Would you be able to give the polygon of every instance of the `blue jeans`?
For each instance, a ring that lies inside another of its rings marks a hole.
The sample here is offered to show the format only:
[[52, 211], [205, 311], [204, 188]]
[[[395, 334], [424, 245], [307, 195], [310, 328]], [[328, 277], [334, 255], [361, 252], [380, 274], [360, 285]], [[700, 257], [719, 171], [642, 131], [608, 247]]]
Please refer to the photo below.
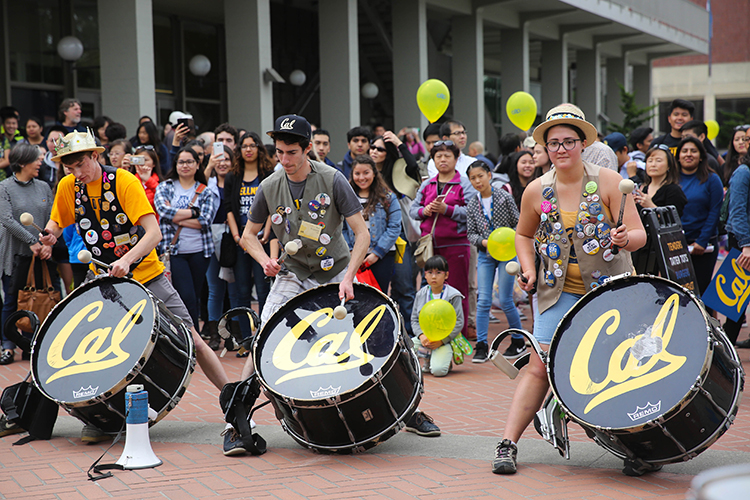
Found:
[[[262, 312], [267, 298], [270, 291], [270, 282], [266, 281], [263, 269], [251, 256], [240, 249], [238, 249], [237, 261], [234, 268], [238, 299], [238, 306], [251, 307], [251, 291], [254, 283], [258, 301], [259, 311]], [[242, 327], [243, 338], [250, 335], [248, 322], [247, 324], [242, 314], [240, 322]], [[248, 325], [248, 331], [243, 325]], [[232, 307], [236, 307], [233, 303]]]
[[209, 265], [210, 258], [205, 258], [202, 251], [194, 253], [172, 255], [170, 259], [173, 286], [180, 296], [188, 311], [195, 327], [197, 330], [199, 323], [198, 321], [200, 308], [199, 302], [201, 289], [206, 278], [206, 271]]
[[[493, 258], [485, 251], [478, 251], [478, 291], [477, 314], [477, 342], [487, 342], [487, 338], [489, 322], [489, 316], [492, 304], [492, 291], [496, 270], [500, 267], [498, 274], [499, 295], [502, 309], [506, 316], [510, 328], [522, 328], [520, 317], [514, 302], [513, 291], [515, 277], [508, 274], [505, 270], [506, 261], [499, 262]], [[514, 335], [513, 338], [524, 338], [519, 335]]]
[[[391, 298], [398, 304], [406, 331], [411, 338], [414, 335], [411, 325], [411, 318], [415, 295], [416, 295], [416, 279], [419, 269], [414, 260], [413, 252], [415, 243], [408, 242], [405, 249], [402, 264], [394, 264], [391, 285]], [[401, 237], [406, 240], [403, 230]]]
[[229, 283], [219, 277], [220, 266], [215, 254], [211, 256], [206, 274], [206, 278], [208, 285], [208, 321], [218, 321], [224, 312], [224, 297], [228, 289], [231, 308], [240, 306], [239, 296], [237, 289], [237, 283]]

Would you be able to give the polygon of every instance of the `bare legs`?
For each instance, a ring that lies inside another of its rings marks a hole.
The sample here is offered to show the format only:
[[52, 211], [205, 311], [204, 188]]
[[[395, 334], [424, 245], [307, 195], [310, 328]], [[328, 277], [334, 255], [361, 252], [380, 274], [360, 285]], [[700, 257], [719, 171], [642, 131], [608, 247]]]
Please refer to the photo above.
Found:
[[218, 357], [214, 351], [210, 349], [203, 339], [200, 336], [195, 327], [191, 327], [191, 332], [195, 346], [197, 362], [208, 378], [220, 391], [230, 381]]
[[[515, 391], [504, 431], [503, 438], [517, 443], [524, 431], [533, 420], [534, 416], [541, 406], [549, 388], [546, 368], [538, 356], [532, 352], [526, 372]], [[542, 349], [547, 351], [550, 346], [541, 344]]]

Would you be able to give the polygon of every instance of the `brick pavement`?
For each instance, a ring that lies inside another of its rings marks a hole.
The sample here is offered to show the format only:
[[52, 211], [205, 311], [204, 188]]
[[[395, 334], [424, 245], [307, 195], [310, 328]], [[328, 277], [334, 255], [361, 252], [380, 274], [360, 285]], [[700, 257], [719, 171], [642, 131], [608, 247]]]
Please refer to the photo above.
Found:
[[[55, 436], [49, 441], [33, 442], [24, 446], [10, 446], [19, 436], [0, 437], [0, 499], [27, 499], [167, 498], [171, 499], [216, 498], [288, 499], [317, 498], [409, 499], [413, 498], [596, 499], [683, 499], [693, 476], [663, 471], [640, 478], [628, 478], [615, 469], [571, 466], [560, 458], [552, 465], [523, 462], [523, 443], [519, 473], [514, 476], [495, 476], [489, 470], [490, 453], [484, 460], [448, 458], [444, 456], [417, 457], [410, 453], [408, 447], [400, 447], [401, 453], [382, 453], [377, 447], [364, 454], [352, 456], [332, 456], [318, 455], [300, 447], [273, 447], [262, 457], [223, 457], [218, 433], [213, 444], [153, 442], [153, 450], [165, 462], [161, 467], [139, 471], [115, 471], [114, 477], [93, 483], [87, 480], [86, 469], [107, 447], [100, 445], [83, 445], [77, 438]], [[486, 437], [491, 448], [501, 431], [517, 381], [511, 381], [489, 363], [480, 365], [465, 363], [444, 379], [426, 378], [426, 392], [420, 408], [434, 417], [446, 435], [475, 443], [477, 437]], [[217, 428], [222, 421], [217, 402], [217, 392], [198, 369], [183, 400], [157, 427], [181, 422], [204, 423]], [[750, 453], [750, 420], [744, 400], [736, 424], [709, 450]], [[18, 362], [8, 366], [0, 366], [0, 387], [14, 383], [25, 375], [26, 367]], [[230, 355], [222, 360], [231, 378], [238, 378], [243, 361]], [[279, 426], [271, 411], [265, 407], [255, 417], [260, 425]], [[570, 425], [571, 440], [591, 443], [579, 427]], [[120, 456], [122, 445], [117, 443], [104, 461], [112, 462]], [[750, 352], [744, 349], [741, 353], [746, 371], [750, 366]], [[491, 325], [491, 337], [506, 327], [504, 322]], [[542, 439], [531, 429], [524, 434], [524, 439]], [[410, 436], [395, 436], [392, 440], [418, 439]], [[740, 339], [747, 337], [747, 330], [742, 331]], [[550, 457], [557, 453], [549, 446]], [[504, 321], [502, 313], [494, 312]]]

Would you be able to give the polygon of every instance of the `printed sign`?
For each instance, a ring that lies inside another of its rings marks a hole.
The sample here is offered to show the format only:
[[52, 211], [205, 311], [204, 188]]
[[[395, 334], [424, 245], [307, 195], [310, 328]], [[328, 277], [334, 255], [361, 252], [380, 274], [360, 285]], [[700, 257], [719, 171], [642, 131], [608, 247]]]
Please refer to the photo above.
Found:
[[738, 322], [750, 299], [750, 271], [744, 269], [735, 262], [741, 253], [738, 249], [731, 249], [702, 297], [704, 304], [734, 321]]

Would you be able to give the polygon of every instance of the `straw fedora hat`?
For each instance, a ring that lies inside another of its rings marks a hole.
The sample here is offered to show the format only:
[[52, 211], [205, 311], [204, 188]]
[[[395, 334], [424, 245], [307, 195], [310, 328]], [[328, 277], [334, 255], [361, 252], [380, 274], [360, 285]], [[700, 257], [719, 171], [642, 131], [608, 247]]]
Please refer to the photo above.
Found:
[[421, 184], [411, 177], [406, 172], [406, 162], [402, 157], [394, 163], [392, 171], [392, 178], [393, 186], [401, 193], [413, 200], [416, 196], [416, 194]]
[[104, 152], [105, 148], [97, 145], [91, 129], [87, 129], [87, 132], [71, 132], [59, 140], [55, 145], [55, 156], [51, 159], [56, 162], [60, 160], [64, 156], [71, 154], [82, 152], [93, 151], [100, 153]]
[[591, 144], [597, 140], [597, 130], [594, 125], [587, 121], [582, 110], [573, 104], [565, 103], [550, 109], [546, 116], [546, 120], [536, 127], [533, 133], [533, 137], [536, 142], [541, 145], [545, 145], [544, 135], [549, 128], [560, 125], [572, 125], [577, 127], [582, 130], [585, 135], [586, 144]]

